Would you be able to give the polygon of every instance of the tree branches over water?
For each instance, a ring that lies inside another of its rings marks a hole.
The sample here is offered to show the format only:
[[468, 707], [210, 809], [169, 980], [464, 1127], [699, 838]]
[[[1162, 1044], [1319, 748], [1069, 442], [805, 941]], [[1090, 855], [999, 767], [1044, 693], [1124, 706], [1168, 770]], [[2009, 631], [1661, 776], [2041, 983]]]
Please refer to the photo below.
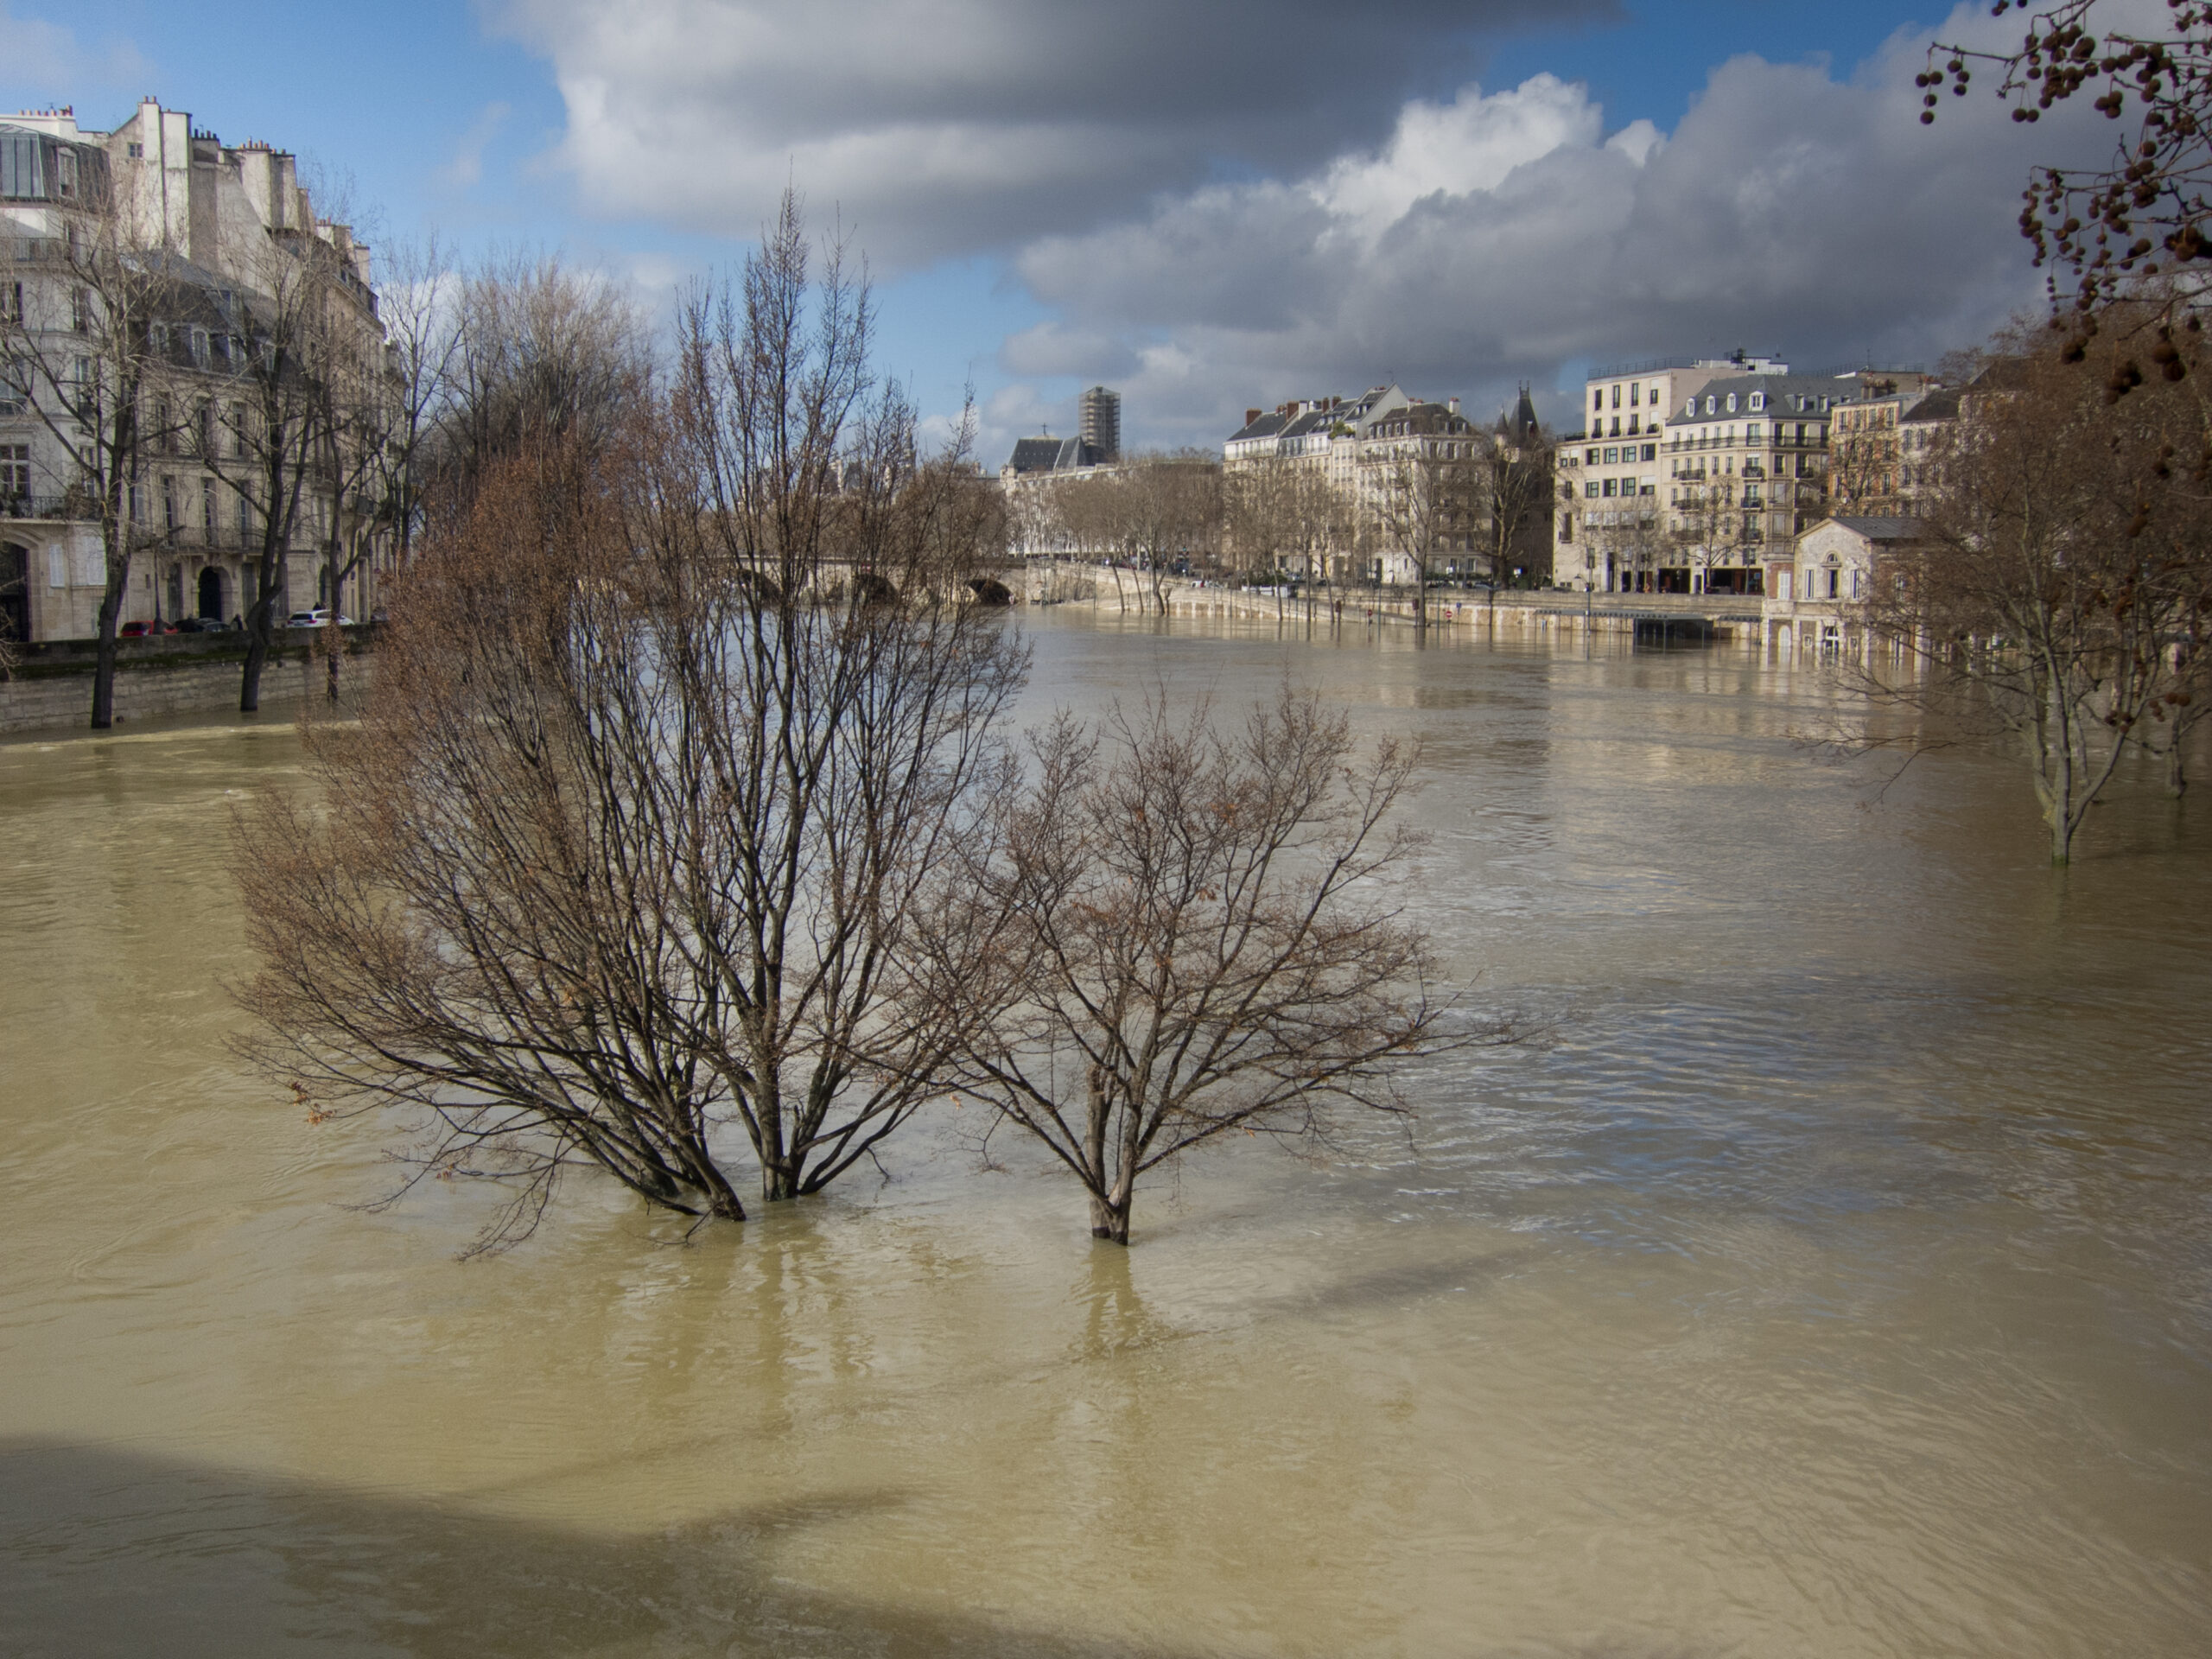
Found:
[[2157, 382], [2120, 402], [2104, 388], [2145, 307], [2107, 311], [2121, 325], [2069, 346], [2043, 328], [2024, 328], [2001, 339], [1968, 385], [1952, 438], [1934, 459], [1920, 532], [1878, 566], [1859, 610], [1865, 626], [1911, 661], [1915, 671], [1901, 682], [1869, 671], [1859, 678], [1878, 702], [1911, 704], [2010, 737], [2028, 765], [2056, 862], [2067, 862], [2082, 825], [2132, 749], [2161, 756], [2172, 793], [2182, 793], [2183, 742], [2212, 700], [2212, 433], [2194, 380]]
[[[927, 1103], [1028, 1052], [1068, 994], [1052, 958], [1080, 940], [1137, 1021], [1096, 1063], [1105, 1100], [1139, 1116], [1082, 1169], [1120, 1243], [1136, 1176], [1227, 1126], [1311, 1131], [1332, 1099], [1394, 1109], [1385, 1063], [1432, 1045], [1425, 949], [1416, 931], [1351, 900], [1408, 843], [1380, 827], [1412, 764], [1395, 747], [1354, 766], [1344, 724], [1292, 697], [1231, 740], [1157, 716], [1094, 741], [1061, 723], [1025, 762], [1000, 736], [1027, 652], [1002, 615], [977, 601], [1003, 556], [1004, 515], [960, 444], [925, 454], [910, 402], [868, 368], [869, 296], [834, 247], [817, 264], [791, 200], [737, 283], [683, 306], [670, 370], [603, 423], [502, 417], [394, 586], [375, 684], [359, 726], [308, 728], [318, 805], [269, 795], [239, 824], [262, 1064], [326, 1116], [404, 1111], [417, 1175], [484, 1178], [509, 1190], [481, 1245], [526, 1236], [571, 1168], [594, 1167], [665, 1212], [741, 1221], [749, 1183], [769, 1203], [814, 1194], [865, 1160]], [[1039, 1122], [1012, 1086], [993, 1097], [1015, 1122]]]
[[[1385, 823], [1414, 775], [1414, 750], [1389, 741], [1360, 756], [1344, 716], [1287, 688], [1233, 732], [1217, 728], [1205, 703], [1177, 714], [1160, 691], [1138, 712], [1118, 710], [1096, 730], [1064, 718], [1033, 739], [1033, 780], [1001, 809], [989, 842], [972, 844], [961, 881], [927, 931], [929, 969], [915, 987], [928, 1000], [953, 993], [976, 960], [994, 963], [995, 1016], [966, 1029], [953, 1077], [961, 1088], [1042, 1142], [1087, 1191], [1094, 1236], [1126, 1245], [1137, 1180], [1181, 1154], [1234, 1129], [1296, 1137], [1324, 1132], [1332, 1107], [1403, 1109], [1390, 1077], [1394, 1063], [1445, 1045], [1426, 937], [1379, 896], [1375, 885], [1419, 843], [1414, 833]], [[1499, 1025], [1477, 1033], [1486, 1041], [1511, 1035]]]
[[[331, 1111], [415, 1108], [424, 1171], [493, 1177], [515, 1193], [485, 1242], [526, 1233], [569, 1165], [596, 1165], [658, 1207], [701, 1217], [744, 1217], [728, 1131], [740, 1131], [769, 1200], [811, 1193], [850, 1168], [918, 1108], [970, 1002], [923, 1008], [901, 997], [899, 944], [917, 892], [977, 815], [1002, 766], [993, 728], [1025, 667], [1020, 642], [957, 590], [995, 550], [961, 532], [992, 521], [947, 508], [969, 474], [958, 454], [918, 460], [904, 404], [864, 374], [865, 295], [810, 306], [806, 245], [793, 213], [746, 271], [741, 295], [697, 305], [685, 316], [675, 391], [645, 405], [614, 434], [527, 432], [482, 467], [466, 507], [429, 538], [392, 594], [393, 623], [363, 726], [310, 734], [325, 814], [280, 798], [263, 801], [242, 829], [251, 936], [265, 963], [248, 997], [268, 1027], [261, 1058]], [[897, 550], [912, 589], [896, 602], [849, 577], [857, 563]]]

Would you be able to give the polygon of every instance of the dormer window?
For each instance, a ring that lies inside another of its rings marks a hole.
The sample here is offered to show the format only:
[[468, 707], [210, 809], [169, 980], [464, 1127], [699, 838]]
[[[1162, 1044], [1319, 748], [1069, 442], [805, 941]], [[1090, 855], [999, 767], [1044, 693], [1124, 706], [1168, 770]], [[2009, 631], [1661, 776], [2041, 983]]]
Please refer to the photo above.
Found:
[[1748, 406], [1753, 411], [1763, 410], [1765, 403], [1764, 394], [1761, 392], [1754, 392], [1749, 397]]
[[1738, 397], [1736, 393], [1726, 394], [1726, 410], [1730, 413], [1734, 413], [1738, 407]]

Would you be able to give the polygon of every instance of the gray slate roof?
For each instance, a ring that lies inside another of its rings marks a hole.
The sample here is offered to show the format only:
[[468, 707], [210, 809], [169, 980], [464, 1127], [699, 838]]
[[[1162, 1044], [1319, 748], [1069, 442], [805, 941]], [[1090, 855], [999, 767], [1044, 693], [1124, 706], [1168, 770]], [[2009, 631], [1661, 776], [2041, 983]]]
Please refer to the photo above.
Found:
[[1835, 516], [1832, 521], [1851, 530], [1872, 542], [1899, 542], [1916, 540], [1925, 529], [1923, 521], [1911, 518], [1891, 516], [1860, 517], [1852, 516]]

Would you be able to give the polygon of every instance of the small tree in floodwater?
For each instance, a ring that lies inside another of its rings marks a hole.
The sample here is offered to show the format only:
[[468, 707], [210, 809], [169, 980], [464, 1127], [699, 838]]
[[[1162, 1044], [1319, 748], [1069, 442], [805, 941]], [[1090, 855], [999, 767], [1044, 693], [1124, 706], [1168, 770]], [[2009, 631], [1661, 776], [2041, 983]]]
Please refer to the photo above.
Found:
[[904, 397], [867, 380], [865, 298], [830, 273], [811, 296], [794, 207], [747, 269], [741, 303], [690, 312], [676, 391], [608, 442], [575, 434], [492, 460], [389, 592], [391, 620], [361, 726], [309, 731], [318, 809], [271, 794], [240, 825], [248, 935], [263, 962], [246, 998], [264, 1025], [260, 1058], [327, 1112], [409, 1109], [424, 1128], [415, 1155], [424, 1172], [506, 1182], [514, 1194], [481, 1243], [526, 1235], [569, 1166], [598, 1167], [664, 1211], [744, 1220], [738, 1173], [748, 1151], [766, 1200], [813, 1194], [872, 1153], [924, 1103], [985, 999], [940, 972], [937, 1000], [907, 995], [906, 933], [961, 841], [980, 831], [1005, 777], [995, 722], [1025, 673], [1026, 652], [1000, 618], [963, 601], [1000, 526], [959, 454], [918, 459]]
[[[1393, 741], [1357, 759], [1346, 720], [1288, 689], [1232, 734], [1213, 729], [1206, 707], [1177, 721], [1157, 696], [1134, 717], [1118, 711], [1096, 731], [1064, 718], [1033, 740], [1034, 779], [1001, 808], [991, 842], [973, 850], [960, 893], [937, 913], [931, 936], [939, 986], [918, 979], [923, 995], [948, 996], [979, 960], [994, 963], [996, 1012], [966, 1026], [957, 1085], [1043, 1142], [1088, 1191], [1093, 1236], [1126, 1245], [1138, 1179], [1173, 1158], [1233, 1129], [1299, 1137], [1325, 1130], [1332, 1108], [1404, 1110], [1390, 1077], [1394, 1062], [1444, 1046], [1425, 936], [1374, 893], [1373, 881], [1404, 860], [1419, 837], [1383, 822], [1412, 777], [1414, 750]], [[1502, 1025], [1461, 1041], [1503, 1039]]]

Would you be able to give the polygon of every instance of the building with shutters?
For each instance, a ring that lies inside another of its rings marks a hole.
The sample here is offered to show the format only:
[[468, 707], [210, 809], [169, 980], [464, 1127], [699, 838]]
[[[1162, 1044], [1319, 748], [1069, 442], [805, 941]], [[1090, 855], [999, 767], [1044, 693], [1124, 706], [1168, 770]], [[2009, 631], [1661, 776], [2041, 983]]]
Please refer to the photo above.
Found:
[[[82, 129], [67, 107], [0, 117], [0, 319], [16, 368], [0, 378], [0, 579], [9, 588], [0, 618], [17, 636], [33, 640], [91, 637], [106, 586], [106, 558], [96, 509], [75, 458], [89, 421], [113, 420], [91, 345], [104, 331], [99, 290], [84, 281], [87, 248], [114, 249], [154, 297], [130, 336], [147, 368], [137, 418], [145, 435], [126, 492], [132, 567], [118, 621], [173, 624], [185, 618], [236, 620], [256, 603], [264, 527], [234, 480], [246, 376], [269, 347], [269, 298], [261, 289], [277, 258], [312, 264], [333, 299], [329, 315], [378, 385], [384, 353], [368, 251], [345, 226], [318, 218], [290, 154], [256, 143], [232, 146], [149, 98], [111, 131]], [[373, 503], [315, 481], [346, 469], [333, 462], [308, 482], [284, 540], [270, 598], [278, 615], [321, 604], [365, 618], [390, 553], [375, 537]]]

